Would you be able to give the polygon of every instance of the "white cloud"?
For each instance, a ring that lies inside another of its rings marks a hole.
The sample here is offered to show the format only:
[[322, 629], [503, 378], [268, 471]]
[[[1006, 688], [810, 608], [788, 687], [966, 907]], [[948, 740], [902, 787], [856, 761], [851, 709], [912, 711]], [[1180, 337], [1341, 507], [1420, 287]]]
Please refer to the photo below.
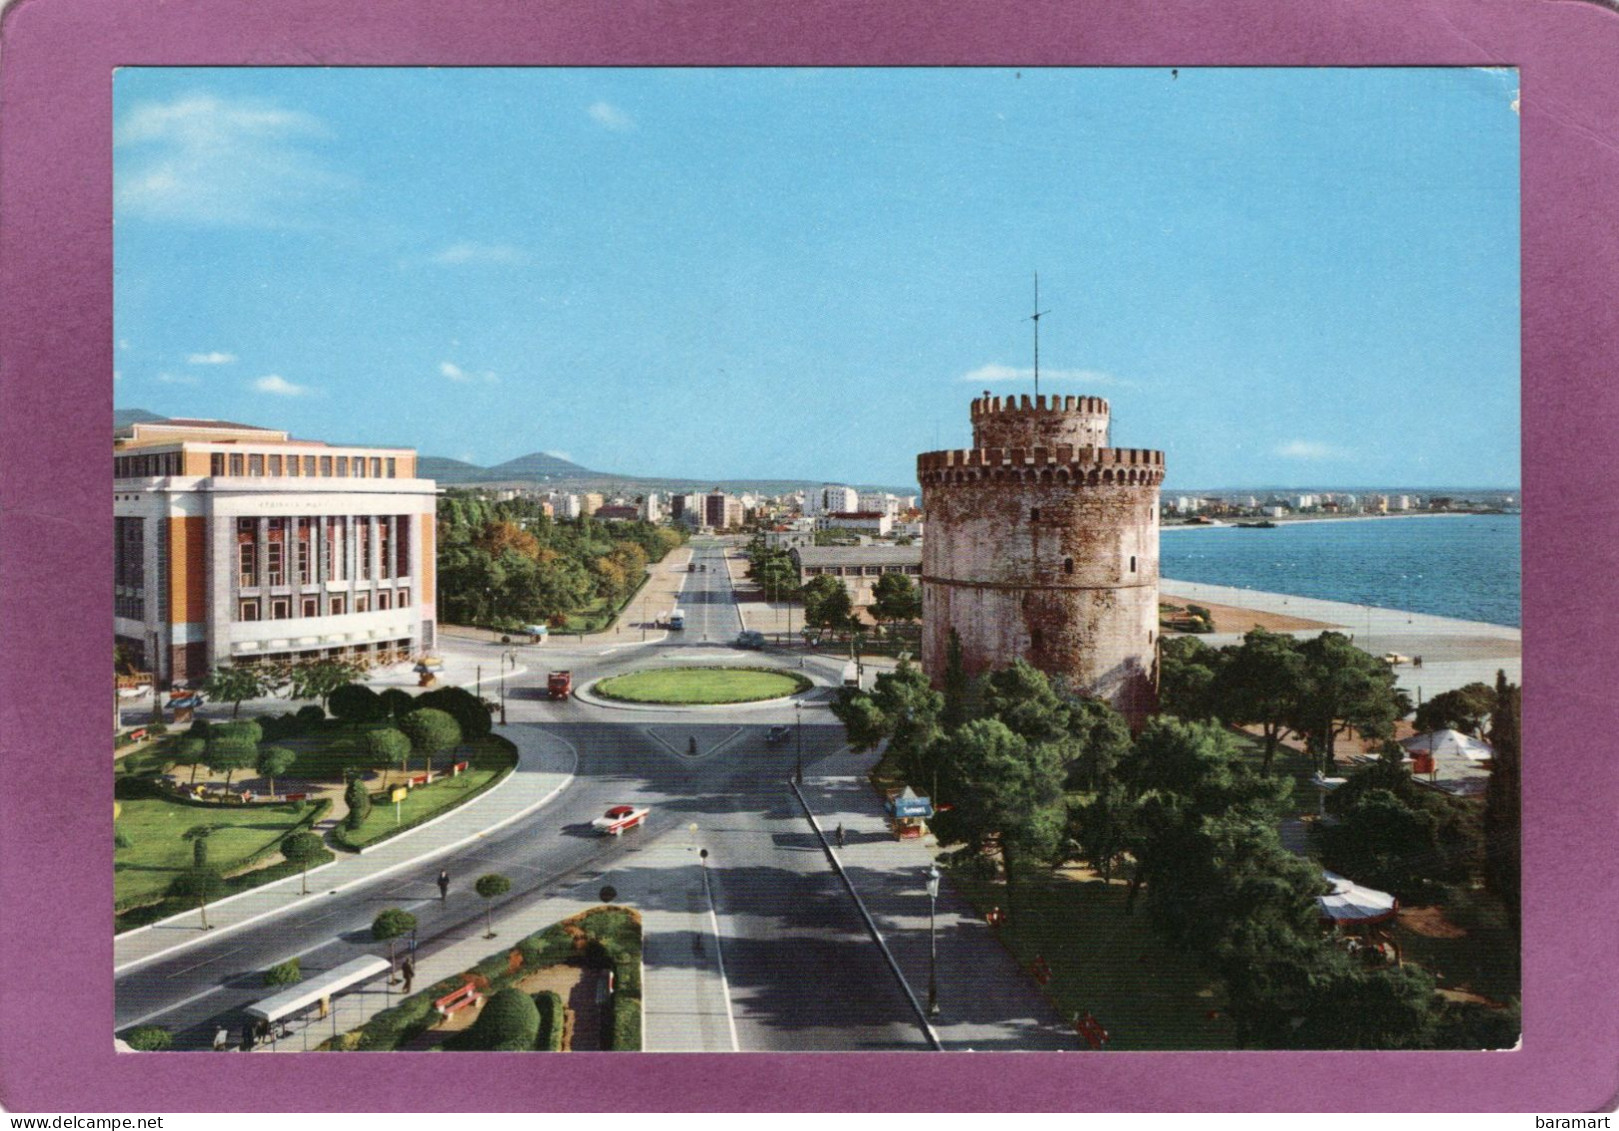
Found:
[[443, 265], [476, 264], [520, 264], [528, 262], [529, 257], [523, 250], [509, 245], [480, 243], [472, 241], [462, 241], [450, 245], [430, 256], [432, 262]]
[[495, 383], [499, 380], [493, 372], [485, 371], [478, 373], [469, 372], [452, 362], [448, 361], [442, 361], [439, 366], [440, 374], [451, 381], [459, 383], [468, 383], [479, 381], [486, 383]]
[[619, 108], [605, 101], [599, 101], [592, 104], [587, 111], [591, 119], [605, 128], [616, 131], [626, 131], [635, 128], [635, 122], [629, 115]]
[[1274, 451], [1276, 455], [1286, 458], [1308, 460], [1322, 460], [1338, 458], [1343, 454], [1340, 450], [1324, 443], [1295, 439], [1278, 444]]
[[212, 351], [205, 353], [194, 353], [189, 355], [187, 359], [188, 364], [197, 365], [215, 365], [235, 363], [239, 359], [233, 354], [217, 351]]
[[[1114, 387], [1135, 387], [1135, 382], [1100, 371], [1080, 369], [1042, 368], [1040, 372], [1041, 380]], [[990, 362], [959, 377], [962, 383], [991, 384], [1000, 382], [1023, 381], [1033, 382], [1033, 367], [1017, 368]]]
[[313, 391], [310, 387], [290, 382], [278, 375], [268, 375], [259, 378], [253, 382], [253, 388], [260, 392], [280, 396], [294, 397], [308, 395]]
[[127, 339], [119, 339], [116, 346], [121, 350], [127, 350], [129, 347], [129, 343]]
[[326, 168], [311, 145], [331, 135], [319, 118], [264, 102], [226, 99], [196, 92], [169, 101], [139, 103], [115, 124], [115, 213], [149, 220], [207, 226], [275, 226], [293, 223], [324, 198], [347, 187], [347, 179]]
[[173, 374], [164, 372], [159, 374], [156, 378], [157, 383], [176, 385], [197, 385], [201, 382], [196, 376], [184, 374]]
[[120, 370], [114, 369], [113, 372], [113, 379], [116, 383], [122, 379], [122, 374]]

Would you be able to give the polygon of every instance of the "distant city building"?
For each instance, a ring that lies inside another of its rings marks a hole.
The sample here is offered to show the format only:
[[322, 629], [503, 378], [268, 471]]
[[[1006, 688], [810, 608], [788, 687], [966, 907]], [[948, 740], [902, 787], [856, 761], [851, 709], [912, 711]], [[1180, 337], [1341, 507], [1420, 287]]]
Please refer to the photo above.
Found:
[[871, 511], [857, 511], [855, 512], [835, 512], [820, 516], [816, 521], [818, 530], [841, 529], [853, 530], [880, 537], [888, 535], [892, 528], [892, 520], [886, 513]]
[[790, 556], [797, 569], [801, 585], [818, 576], [837, 576], [849, 591], [852, 604], [863, 609], [873, 603], [872, 588], [883, 573], [900, 573], [917, 581], [922, 572], [922, 549], [918, 546], [902, 547], [879, 545], [821, 547], [798, 546], [791, 549]]
[[659, 496], [656, 492], [648, 492], [643, 498], [641, 506], [641, 518], [650, 523], [659, 523], [663, 517], [662, 508]]
[[416, 453], [412, 449], [342, 446], [292, 439], [282, 431], [210, 420], [175, 419], [130, 425], [114, 434], [114, 629], [117, 642], [162, 683], [201, 681], [218, 665], [335, 657], [382, 663], [402, 659], [435, 644], [435, 483], [415, 477]]
[[1111, 448], [1109, 403], [1096, 397], [993, 397], [988, 392], [972, 402], [973, 447], [922, 453], [917, 463], [929, 531], [923, 545], [923, 668], [937, 686], [944, 680], [952, 631], [959, 639], [968, 676], [1002, 668], [1022, 658], [1078, 692], [1108, 700], [1137, 727], [1156, 706], [1159, 550], [1159, 493], [1165, 466], [1161, 451]]
[[634, 521], [640, 518], [640, 508], [634, 505], [617, 505], [607, 504], [598, 508], [593, 514], [594, 519], [605, 521]]

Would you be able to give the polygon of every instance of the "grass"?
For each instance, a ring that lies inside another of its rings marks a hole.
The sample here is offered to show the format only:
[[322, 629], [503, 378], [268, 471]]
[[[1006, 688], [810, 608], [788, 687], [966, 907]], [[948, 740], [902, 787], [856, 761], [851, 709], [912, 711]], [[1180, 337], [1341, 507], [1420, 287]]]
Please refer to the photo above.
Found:
[[780, 698], [810, 687], [809, 681], [793, 673], [768, 669], [738, 668], [675, 668], [634, 673], [605, 680], [595, 685], [594, 692], [606, 698], [634, 702], [668, 704], [725, 704]]
[[[515, 756], [511, 744], [492, 735], [462, 745], [454, 755], [439, 755], [435, 762], [438, 767], [447, 766], [451, 761], [468, 760], [471, 764], [467, 771], [455, 777], [446, 777], [429, 785], [413, 789], [400, 805], [397, 821], [394, 804], [386, 800], [375, 800], [371, 813], [359, 829], [341, 829], [341, 837], [349, 847], [364, 847], [407, 827], [423, 822], [468, 800], [515, 766]], [[413, 772], [420, 772], [421, 763], [418, 758], [413, 765]]]
[[[1152, 930], [1141, 900], [1133, 915], [1125, 912], [1126, 885], [1106, 883], [1085, 873], [1071, 872], [1053, 876], [1031, 877], [1020, 882], [1016, 912], [1000, 932], [1000, 938], [1024, 967], [1042, 955], [1051, 967], [1052, 977], [1045, 989], [1064, 1018], [1089, 1012], [1110, 1032], [1109, 1050], [1214, 1050], [1235, 1048], [1234, 1036], [1224, 1013], [1223, 989], [1187, 957], [1171, 950]], [[999, 882], [969, 878], [953, 870], [950, 882], [983, 912], [992, 906], [1006, 906], [1006, 888]]]
[[227, 873], [267, 849], [300, 824], [310, 809], [310, 802], [270, 806], [200, 807], [154, 798], [122, 801], [117, 827], [131, 843], [114, 851], [114, 897], [119, 904], [149, 895], [154, 901], [164, 895], [175, 876], [191, 867], [193, 858], [192, 843], [181, 838], [188, 829], [203, 825], [215, 827], [208, 839], [208, 862]]

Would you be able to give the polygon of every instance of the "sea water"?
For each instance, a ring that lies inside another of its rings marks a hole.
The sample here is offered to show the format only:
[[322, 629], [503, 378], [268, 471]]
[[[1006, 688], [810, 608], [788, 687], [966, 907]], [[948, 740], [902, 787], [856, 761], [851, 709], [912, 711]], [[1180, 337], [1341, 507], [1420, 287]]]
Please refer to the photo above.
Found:
[[1516, 515], [1444, 516], [1284, 522], [1271, 529], [1164, 526], [1160, 545], [1161, 575], [1169, 579], [1237, 587], [1521, 627], [1520, 518]]

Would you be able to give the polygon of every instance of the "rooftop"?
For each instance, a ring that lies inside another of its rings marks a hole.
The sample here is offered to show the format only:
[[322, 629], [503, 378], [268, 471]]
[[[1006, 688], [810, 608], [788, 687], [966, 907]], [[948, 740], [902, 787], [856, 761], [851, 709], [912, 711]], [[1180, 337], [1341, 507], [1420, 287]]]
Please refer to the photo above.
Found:
[[920, 545], [903, 546], [867, 545], [860, 546], [794, 547], [789, 554], [804, 567], [858, 565], [921, 565], [922, 549]]

